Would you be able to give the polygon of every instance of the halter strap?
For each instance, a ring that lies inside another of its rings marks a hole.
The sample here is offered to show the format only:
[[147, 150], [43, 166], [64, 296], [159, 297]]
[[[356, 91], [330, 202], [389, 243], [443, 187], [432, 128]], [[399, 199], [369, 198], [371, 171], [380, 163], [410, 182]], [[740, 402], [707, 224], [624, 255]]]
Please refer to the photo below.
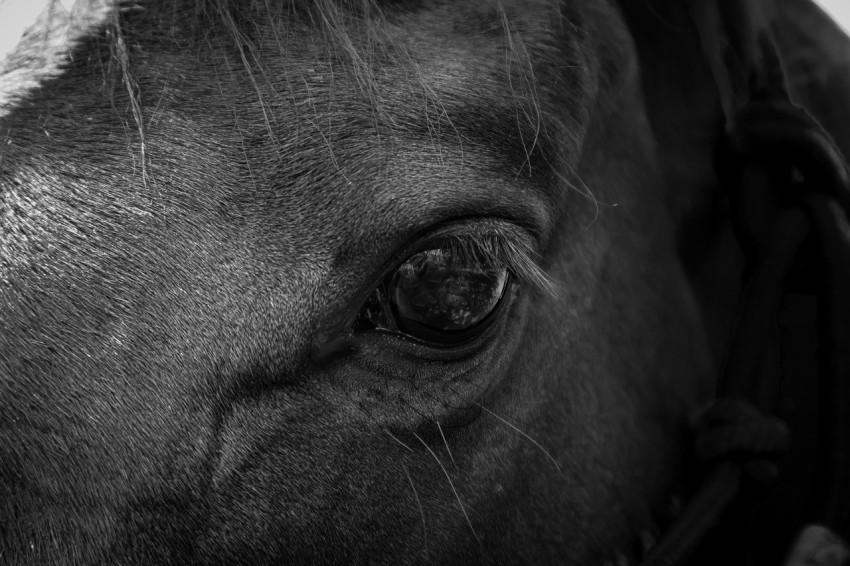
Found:
[[773, 18], [772, 3], [762, 0], [689, 0], [690, 11], [700, 37], [705, 59], [714, 77], [724, 112], [729, 121], [752, 100], [762, 98], [790, 100], [782, 68], [770, 27], [770, 22]]
[[[820, 412], [817, 485], [812, 504], [812, 518], [847, 539], [850, 535], [850, 220], [850, 184], [847, 163], [825, 130], [812, 116], [792, 104], [770, 28], [766, 4], [747, 0], [690, 0], [693, 18], [700, 35], [707, 62], [715, 78], [726, 119], [727, 167], [720, 171], [721, 182], [730, 190], [737, 239], [748, 258], [733, 338], [719, 388], [717, 405], [732, 401], [749, 405], [747, 426], [768, 430], [774, 420], [768, 392], [775, 390], [780, 376], [763, 370], [762, 361], [776, 327], [777, 316], [789, 273], [804, 266], [818, 300], [819, 336]], [[686, 564], [700, 543], [719, 522], [721, 514], [739, 497], [746, 467], [761, 459], [754, 446], [748, 458], [730, 456], [713, 461], [699, 488], [676, 523], [668, 529], [643, 562], [643, 566]], [[738, 438], [725, 438], [721, 444], [739, 447]]]

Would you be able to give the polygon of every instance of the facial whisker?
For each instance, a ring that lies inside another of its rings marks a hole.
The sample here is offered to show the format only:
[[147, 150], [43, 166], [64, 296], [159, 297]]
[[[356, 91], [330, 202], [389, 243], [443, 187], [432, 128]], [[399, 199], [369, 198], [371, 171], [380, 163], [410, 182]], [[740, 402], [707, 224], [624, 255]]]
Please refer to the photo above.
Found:
[[478, 403], [475, 404], [481, 408], [481, 409], [493, 416], [527, 439], [545, 454], [552, 462], [561, 476], [563, 476], [563, 473], [558, 463], [555, 459], [546, 449], [530, 436], [504, 418], [489, 409]]
[[442, 438], [444, 444], [449, 455], [453, 465], [456, 465], [455, 461], [442, 428], [438, 421], [434, 421]]
[[479, 545], [481, 545], [481, 541], [474, 528], [463, 504], [449, 474], [438, 457], [423, 439], [419, 435], [414, 432], [413, 434], [428, 451], [437, 462], [446, 477], [469, 527], [475, 539]]
[[394, 435], [385, 428], [381, 429], [394, 440], [406, 449], [411, 452], [413, 452], [413, 449]]
[[428, 553], [427, 546], [427, 531], [424, 510], [408, 468], [403, 464], [402, 464], [410, 484], [419, 509], [422, 521], [423, 535], [423, 546], [424, 554], [426, 557]]
[[[499, 420], [524, 437], [545, 454], [550, 459], [560, 475], [565, 477], [560, 466], [551, 453], [529, 435], [507, 420], [481, 404], [482, 403], [475, 402], [473, 404]], [[449, 386], [453, 391], [455, 390]]]

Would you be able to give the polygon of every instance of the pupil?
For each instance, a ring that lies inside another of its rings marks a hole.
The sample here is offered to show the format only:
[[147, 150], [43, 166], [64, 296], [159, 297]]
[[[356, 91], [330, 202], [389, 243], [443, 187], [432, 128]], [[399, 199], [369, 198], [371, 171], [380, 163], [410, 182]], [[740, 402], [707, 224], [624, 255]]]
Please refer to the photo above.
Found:
[[421, 325], [431, 329], [448, 332], [469, 329], [483, 320], [498, 304], [506, 285], [508, 274], [507, 269], [494, 267], [469, 259], [463, 254], [454, 255], [450, 250], [432, 249], [415, 254], [398, 268], [390, 285], [390, 297], [403, 330], [413, 333], [416, 325]]

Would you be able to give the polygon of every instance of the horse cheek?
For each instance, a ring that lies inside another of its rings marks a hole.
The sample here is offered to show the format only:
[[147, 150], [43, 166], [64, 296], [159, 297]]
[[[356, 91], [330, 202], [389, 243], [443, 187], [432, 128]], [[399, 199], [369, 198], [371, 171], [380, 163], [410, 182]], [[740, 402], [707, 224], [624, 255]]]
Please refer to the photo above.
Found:
[[[646, 521], [651, 511], [645, 502], [662, 500], [680, 476], [689, 440], [684, 435], [690, 413], [711, 397], [714, 372], [700, 313], [672, 241], [672, 222], [662, 202], [664, 187], [646, 126], [640, 123], [641, 108], [626, 108], [614, 118], [623, 143], [592, 131], [580, 175], [598, 202], [572, 197], [569, 212], [554, 234], [546, 255], [548, 271], [560, 285], [556, 299], [538, 299], [528, 318], [527, 334], [515, 364], [526, 388], [519, 396], [547, 399], [538, 414], [549, 437], [548, 445], [559, 447], [565, 473], [578, 489], [548, 492], [540, 498], [552, 498], [605, 526], [602, 530], [627, 532]], [[584, 541], [593, 552], [594, 538]], [[650, 148], [642, 153], [633, 152], [634, 147]]]

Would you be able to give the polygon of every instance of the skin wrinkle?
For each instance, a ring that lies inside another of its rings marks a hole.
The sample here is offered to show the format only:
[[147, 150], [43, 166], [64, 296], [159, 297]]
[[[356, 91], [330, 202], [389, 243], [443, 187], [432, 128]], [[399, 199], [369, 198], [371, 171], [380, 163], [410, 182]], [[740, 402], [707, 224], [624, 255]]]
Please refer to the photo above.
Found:
[[[60, 74], [45, 78], [0, 120], [0, 490], [0, 562], [55, 564], [458, 563], [600, 563], [630, 549], [675, 485], [685, 462], [686, 415], [710, 396], [714, 367], [703, 297], [694, 291], [679, 257], [681, 229], [713, 187], [711, 151], [720, 113], [709, 75], [687, 39], [648, 23], [639, 3], [607, 1], [517, 2], [149, 1], [121, 13], [73, 46]], [[523, 287], [482, 345], [467, 346], [461, 355], [377, 332], [352, 336], [352, 349], [319, 364], [309, 356], [317, 332], [339, 313], [358, 312], [358, 296], [397, 255], [447, 225], [475, 234], [477, 221], [510, 225], [501, 235], [559, 287], [554, 295]], [[666, 8], [665, 19], [691, 30], [676, 8]], [[445, 424], [470, 407], [478, 409], [457, 427]]]

